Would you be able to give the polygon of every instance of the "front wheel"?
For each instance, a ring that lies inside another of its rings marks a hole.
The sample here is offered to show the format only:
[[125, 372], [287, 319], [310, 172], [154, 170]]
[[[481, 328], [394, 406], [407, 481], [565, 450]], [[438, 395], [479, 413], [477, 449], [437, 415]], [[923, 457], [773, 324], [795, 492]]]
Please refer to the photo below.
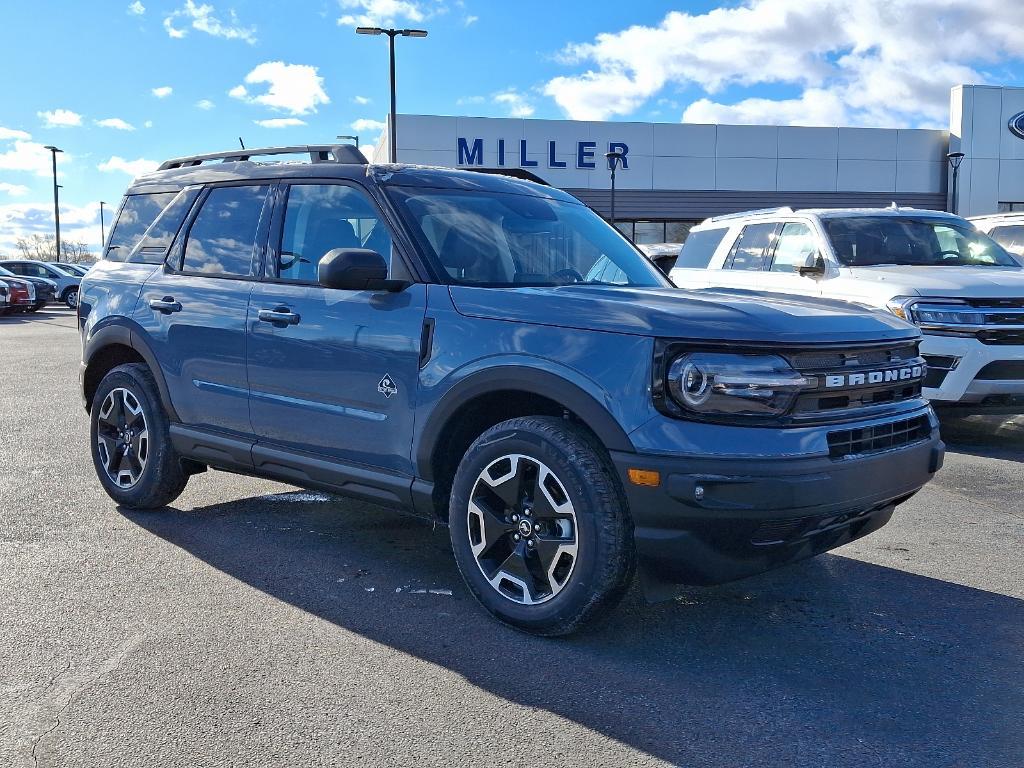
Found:
[[97, 475], [107, 494], [121, 506], [138, 509], [152, 509], [167, 505], [179, 496], [187, 483], [188, 475], [170, 442], [169, 422], [161, 404], [156, 384], [148, 368], [142, 364], [125, 364], [112, 369], [102, 380], [93, 399], [90, 415], [92, 456]]
[[550, 417], [524, 417], [503, 422], [485, 432], [470, 446], [456, 473], [449, 511], [450, 533], [457, 564], [465, 581], [478, 601], [499, 620], [533, 634], [552, 636], [568, 634], [606, 614], [618, 603], [631, 581], [635, 567], [633, 528], [623, 493], [604, 450], [591, 434], [566, 420]]

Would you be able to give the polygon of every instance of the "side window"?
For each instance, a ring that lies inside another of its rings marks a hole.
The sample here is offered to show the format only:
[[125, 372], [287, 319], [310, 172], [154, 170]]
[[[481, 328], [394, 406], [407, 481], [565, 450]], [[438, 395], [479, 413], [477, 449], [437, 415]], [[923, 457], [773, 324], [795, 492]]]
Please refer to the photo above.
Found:
[[725, 267], [726, 269], [755, 271], [762, 269], [767, 251], [771, 244], [777, 224], [772, 223], [746, 225], [735, 244]]
[[675, 268], [690, 268], [703, 269], [707, 267], [718, 247], [727, 233], [728, 228], [718, 228], [691, 232], [686, 239], [681, 252], [675, 264]]
[[111, 261], [124, 262], [141, 240], [144, 233], [164, 208], [175, 196], [174, 192], [131, 195], [126, 197], [119, 215], [108, 237], [104, 258]]
[[187, 238], [181, 271], [217, 276], [251, 276], [258, 227], [269, 187], [265, 185], [215, 187], [207, 197], [192, 224]]
[[994, 228], [988, 235], [1003, 247], [1007, 251], [1019, 257], [1024, 256], [1024, 225], [1013, 225], [1009, 226], [1002, 226]]
[[286, 204], [281, 243], [278, 256], [277, 275], [281, 279], [316, 283], [319, 262], [326, 253], [337, 248], [365, 248], [378, 252], [390, 265], [392, 240], [385, 224], [380, 219], [376, 209], [365, 193], [353, 187], [339, 184], [297, 184], [290, 187]]
[[198, 186], [182, 191], [166, 206], [146, 232], [144, 237], [128, 259], [133, 262], [157, 264], [163, 261], [183, 222], [193, 205], [201, 190]]
[[789, 273], [796, 272], [802, 267], [807, 265], [808, 258], [815, 256], [818, 250], [814, 234], [808, 225], [796, 222], [790, 222], [783, 225], [777, 239], [771, 271]]

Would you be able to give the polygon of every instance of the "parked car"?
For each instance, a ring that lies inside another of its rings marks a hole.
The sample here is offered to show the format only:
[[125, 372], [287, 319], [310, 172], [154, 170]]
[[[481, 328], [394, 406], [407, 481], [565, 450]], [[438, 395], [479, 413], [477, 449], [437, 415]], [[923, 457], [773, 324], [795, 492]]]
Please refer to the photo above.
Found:
[[5, 316], [11, 312], [10, 303], [10, 288], [7, 283], [0, 279], [0, 316]]
[[7, 288], [7, 300], [5, 308], [6, 313], [29, 312], [35, 311], [37, 302], [35, 285], [26, 279], [20, 278], [11, 274], [0, 268], [0, 279]]
[[1024, 212], [1009, 212], [975, 217], [969, 219], [979, 230], [987, 234], [1013, 256], [1020, 264], [1024, 265]]
[[4, 267], [0, 267], [0, 277], [7, 279], [16, 278], [33, 286], [33, 300], [31, 305], [23, 310], [29, 312], [36, 312], [47, 304], [56, 300], [57, 284], [47, 278], [29, 277], [23, 277], [15, 274]]
[[91, 264], [76, 263], [70, 262], [45, 262], [48, 264], [64, 271], [72, 273], [79, 276], [84, 276], [87, 272]]
[[[390, 504], [449, 526], [455, 558], [470, 591], [493, 616], [530, 633], [562, 635], [603, 614], [621, 598], [638, 565], [648, 596], [664, 596], [677, 582], [718, 584], [820, 553], [876, 530], [930, 479], [943, 460], [936, 417], [922, 395], [918, 329], [898, 318], [840, 303], [679, 291], [615, 229], [566, 192], [501, 175], [400, 165], [370, 166], [354, 147], [292, 147], [201, 155], [169, 161], [129, 187], [105, 259], [83, 280], [80, 307], [83, 329], [82, 392], [91, 423], [90, 449], [100, 483], [113, 500], [129, 508], [158, 508], [176, 499], [192, 474], [212, 467]], [[302, 150], [309, 164], [252, 162]]]
[[58, 267], [53, 266], [45, 262], [30, 260], [0, 260], [0, 265], [20, 276], [31, 278], [44, 278], [56, 283], [59, 300], [72, 309], [77, 308], [79, 284], [81, 280], [81, 276], [67, 272]]
[[917, 324], [924, 333], [921, 349], [929, 368], [923, 393], [935, 403], [1024, 413], [1024, 269], [1000, 246], [962, 218], [941, 212], [902, 208], [847, 210], [799, 210], [785, 208], [716, 217], [693, 228], [672, 274], [675, 284], [687, 288], [725, 287], [768, 293], [832, 298], [886, 311]]
[[640, 250], [652, 260], [665, 274], [669, 274], [674, 266], [682, 248], [682, 243], [659, 243], [655, 244], [641, 244], [637, 246]]

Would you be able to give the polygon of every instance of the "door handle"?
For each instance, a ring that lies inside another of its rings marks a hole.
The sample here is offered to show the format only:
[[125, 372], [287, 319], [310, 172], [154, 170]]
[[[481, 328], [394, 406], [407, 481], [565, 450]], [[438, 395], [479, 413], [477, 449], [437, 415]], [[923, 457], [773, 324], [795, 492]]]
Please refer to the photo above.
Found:
[[297, 325], [300, 321], [300, 315], [292, 312], [286, 308], [281, 307], [273, 310], [265, 309], [258, 310], [258, 319], [261, 321], [276, 324]]
[[166, 296], [161, 299], [154, 299], [149, 302], [150, 308], [161, 313], [168, 314], [181, 311], [182, 307], [181, 303], [174, 300], [173, 296]]

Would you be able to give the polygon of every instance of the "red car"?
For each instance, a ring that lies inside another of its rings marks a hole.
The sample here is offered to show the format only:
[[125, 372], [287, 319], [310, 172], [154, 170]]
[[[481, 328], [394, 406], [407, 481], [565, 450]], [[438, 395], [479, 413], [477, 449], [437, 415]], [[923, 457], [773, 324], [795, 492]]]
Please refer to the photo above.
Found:
[[32, 310], [36, 305], [35, 289], [31, 282], [4, 276], [0, 281], [1, 285], [6, 286], [6, 303], [0, 299], [0, 315], [5, 315], [14, 312], [23, 312]]

